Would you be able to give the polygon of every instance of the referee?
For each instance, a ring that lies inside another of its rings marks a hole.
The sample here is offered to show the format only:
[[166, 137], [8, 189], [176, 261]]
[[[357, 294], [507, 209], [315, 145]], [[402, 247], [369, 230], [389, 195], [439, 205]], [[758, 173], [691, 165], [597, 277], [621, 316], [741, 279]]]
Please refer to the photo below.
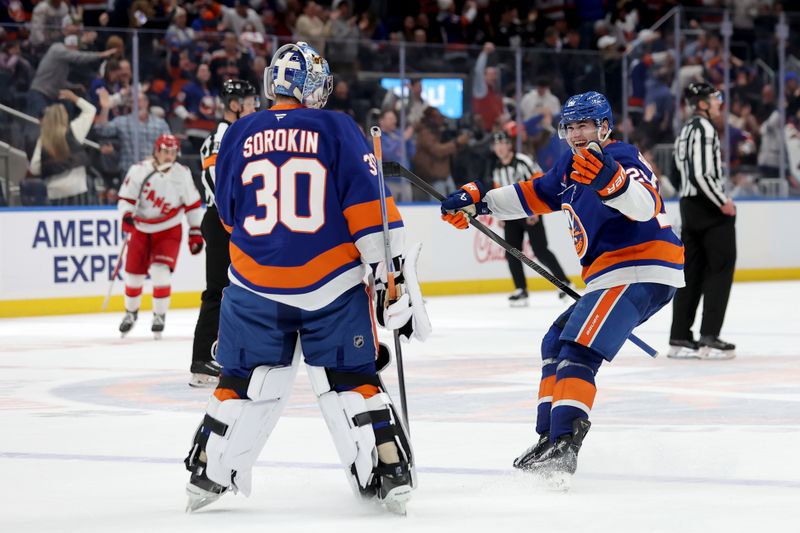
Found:
[[[535, 175], [541, 175], [541, 168], [527, 155], [515, 152], [511, 139], [506, 132], [501, 131], [493, 135], [493, 151], [497, 158], [492, 170], [493, 183], [496, 188], [531, 179]], [[541, 263], [557, 278], [566, 284], [570, 283], [554, 254], [549, 249], [544, 226], [539, 216], [534, 216], [526, 218], [504, 221], [505, 240], [515, 248], [521, 249], [524, 237], [527, 232], [532, 250]], [[510, 306], [515, 307], [523, 307], [528, 305], [527, 283], [521, 262], [506, 251], [506, 257], [515, 287], [514, 291], [509, 298]], [[560, 297], [566, 296], [563, 292]]]
[[200, 151], [203, 171], [201, 178], [207, 205], [207, 209], [201, 224], [202, 234], [206, 244], [206, 288], [203, 292], [200, 311], [195, 330], [192, 357], [190, 387], [213, 387], [218, 383], [219, 367], [213, 359], [212, 348], [217, 338], [222, 291], [228, 284], [228, 269], [231, 262], [229, 252], [229, 235], [222, 225], [214, 202], [215, 180], [215, 164], [221, 141], [225, 132], [230, 124], [240, 118], [255, 112], [260, 104], [255, 87], [247, 80], [225, 80], [219, 97], [224, 108], [223, 119], [205, 140]]
[[[693, 113], [675, 141], [675, 162], [681, 177], [680, 192], [680, 210], [682, 222], [681, 238], [685, 247], [685, 272], [686, 286], [678, 290], [674, 298], [669, 357], [677, 358], [728, 359], [734, 357], [735, 346], [719, 338], [732, 284], [736, 258], [735, 223], [736, 208], [732, 199], [726, 195], [721, 167], [720, 140], [712, 122], [721, 116], [722, 95], [712, 86], [706, 83], [691, 83], [683, 93]], [[691, 330], [701, 296], [703, 300], [703, 311], [699, 341], [695, 341]]]

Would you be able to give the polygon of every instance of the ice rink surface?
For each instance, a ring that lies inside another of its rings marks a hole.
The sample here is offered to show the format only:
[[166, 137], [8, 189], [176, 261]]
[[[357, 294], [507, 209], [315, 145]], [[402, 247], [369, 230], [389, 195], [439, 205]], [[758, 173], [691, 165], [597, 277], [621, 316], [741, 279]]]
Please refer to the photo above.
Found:
[[[428, 343], [404, 345], [412, 439], [418, 462], [419, 486], [404, 518], [358, 502], [351, 493], [302, 367], [289, 405], [255, 467], [253, 496], [229, 495], [193, 515], [184, 514], [186, 473], [182, 464], [210, 391], [186, 386], [196, 310], [170, 311], [163, 340], [154, 342], [149, 331], [150, 312], [141, 312], [140, 322], [127, 339], [117, 337], [118, 313], [0, 320], [0, 532], [309, 532], [324, 531], [425, 532], [709, 532], [800, 531], [800, 282], [735, 284], [722, 337], [738, 344], [738, 357], [731, 361], [675, 361], [659, 355], [654, 361], [628, 342], [614, 362], [601, 368], [592, 420], [570, 493], [555, 493], [511, 468], [511, 461], [534, 441], [533, 423], [539, 366], [539, 342], [546, 328], [565, 306], [553, 293], [533, 293], [529, 309], [509, 309], [505, 295], [428, 298], [434, 333]], [[672, 310], [668, 307], [636, 331], [639, 336], [664, 352]], [[383, 376], [392, 389], [397, 381], [394, 365]]]

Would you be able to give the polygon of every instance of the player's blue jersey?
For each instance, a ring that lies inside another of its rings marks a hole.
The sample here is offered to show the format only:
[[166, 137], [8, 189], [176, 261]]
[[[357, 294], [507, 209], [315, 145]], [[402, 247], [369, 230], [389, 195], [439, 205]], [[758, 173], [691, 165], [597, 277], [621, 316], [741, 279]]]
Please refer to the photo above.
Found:
[[[308, 310], [319, 309], [363, 280], [365, 263], [375, 263], [385, 259], [376, 159], [355, 122], [345, 114], [296, 106], [277, 106], [237, 120], [226, 130], [216, 162], [216, 202], [222, 222], [231, 233], [229, 275], [231, 282], [274, 300]], [[396, 256], [404, 249], [404, 231], [402, 220], [389, 191], [385, 188], [392, 249]]]
[[[492, 211], [502, 218], [509, 218], [516, 210], [516, 215], [543, 214], [561, 210], [566, 216], [574, 246], [583, 267], [582, 276], [590, 290], [605, 288], [636, 282], [660, 283], [676, 287], [684, 286], [683, 270], [684, 258], [683, 245], [668, 223], [657, 179], [649, 165], [634, 146], [623, 142], [613, 141], [603, 149], [622, 165], [629, 182], [627, 191], [617, 198], [603, 202], [598, 194], [587, 186], [569, 179], [572, 168], [572, 151], [562, 154], [552, 169], [539, 177], [488, 192], [487, 200]], [[640, 212], [647, 210], [644, 217], [634, 220], [625, 213]]]

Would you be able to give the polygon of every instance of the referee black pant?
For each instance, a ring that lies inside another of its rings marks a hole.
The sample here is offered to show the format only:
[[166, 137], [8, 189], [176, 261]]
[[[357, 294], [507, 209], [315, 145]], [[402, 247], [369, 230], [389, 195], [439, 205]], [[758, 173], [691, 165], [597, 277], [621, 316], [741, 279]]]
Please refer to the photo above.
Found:
[[733, 280], [736, 260], [735, 218], [722, 214], [718, 207], [708, 200], [700, 197], [689, 197], [680, 199], [680, 208], [682, 223], [681, 237], [685, 247], [685, 273], [686, 287], [677, 290], [673, 303], [673, 316], [670, 339], [687, 340], [692, 339], [691, 327], [694, 323], [699, 302], [702, 296], [703, 308], [700, 335], [719, 336], [721, 330]]
[[[531, 247], [537, 259], [557, 278], [565, 283], [570, 283], [554, 254], [549, 250], [544, 225], [541, 219], [535, 224], [528, 224], [527, 219], [505, 220], [505, 240], [515, 248], [521, 250], [525, 234], [527, 233]], [[508, 262], [515, 288], [528, 290], [522, 263], [506, 251], [506, 258]]]
[[223, 289], [228, 286], [228, 268], [231, 262], [229, 252], [229, 235], [222, 225], [217, 210], [215, 206], [209, 206], [203, 218], [201, 226], [202, 233], [206, 246], [206, 288], [203, 292], [199, 316], [196, 326], [194, 336], [192, 359], [192, 366], [212, 360], [211, 348], [218, 335], [220, 310]]

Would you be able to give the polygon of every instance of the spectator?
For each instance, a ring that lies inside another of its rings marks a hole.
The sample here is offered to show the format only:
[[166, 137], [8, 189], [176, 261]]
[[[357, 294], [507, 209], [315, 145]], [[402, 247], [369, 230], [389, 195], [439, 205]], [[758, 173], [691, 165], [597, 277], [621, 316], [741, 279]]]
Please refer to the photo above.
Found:
[[176, 9], [172, 22], [167, 31], [165, 38], [165, 42], [173, 53], [182, 50], [191, 48], [195, 40], [195, 32], [193, 28], [187, 26], [188, 17], [185, 9], [180, 7]]
[[542, 123], [552, 129], [552, 118], [560, 112], [561, 105], [559, 100], [550, 90], [550, 83], [547, 77], [541, 76], [536, 81], [536, 87], [525, 95], [521, 101], [522, 120], [526, 121], [536, 115], [543, 115]]
[[441, 139], [444, 132], [444, 117], [436, 107], [427, 107], [417, 127], [416, 152], [412, 160], [415, 172], [428, 181], [435, 189], [444, 195], [455, 190], [455, 184], [451, 174], [451, 166], [450, 157], [469, 142], [469, 134], [465, 132], [460, 134], [455, 140], [445, 142]]
[[116, 49], [109, 49], [102, 52], [83, 52], [78, 50], [78, 38], [74, 35], [66, 37], [63, 43], [56, 43], [52, 44], [40, 62], [35, 74], [28, 97], [27, 114], [38, 118], [41, 114], [45, 107], [55, 102], [61, 89], [68, 88], [67, 79], [72, 65], [89, 65], [95, 63], [99, 63], [101, 59], [109, 57], [115, 53]]
[[310, 45], [320, 54], [325, 54], [325, 49], [326, 41], [330, 34], [332, 21], [328, 17], [328, 11], [312, 0], [305, 4], [302, 14], [297, 19], [295, 31], [298, 40], [306, 41]]
[[0, 48], [0, 86], [6, 88], [0, 96], [0, 101], [16, 108], [24, 108], [25, 96], [29, 88], [34, 75], [34, 70], [30, 63], [22, 56], [19, 41], [6, 41]]
[[332, 70], [341, 78], [350, 78], [355, 73], [358, 56], [358, 41], [360, 33], [357, 23], [357, 16], [352, 15], [349, 2], [345, 0], [339, 0], [337, 5], [334, 1], [334, 9], [331, 13], [330, 39], [328, 43], [335, 47], [337, 53], [328, 55], [332, 57], [331, 66]]
[[235, 33], [237, 37], [242, 34], [246, 23], [252, 24], [255, 31], [261, 34], [265, 33], [265, 29], [261, 19], [254, 9], [249, 6], [247, 0], [235, 0], [233, 8], [222, 6], [222, 22], [226, 29]]
[[[139, 112], [137, 117], [132, 113], [117, 117], [109, 121], [110, 102], [107, 94], [100, 93], [101, 110], [97, 124], [97, 129], [105, 136], [116, 135], [120, 142], [120, 169], [128, 169], [141, 159], [141, 154], [146, 153], [160, 135], [170, 133], [169, 127], [163, 118], [153, 115], [150, 111], [150, 103], [146, 94], [141, 91], [138, 101]], [[139, 152], [136, 153], [135, 143], [137, 139]]]
[[79, 97], [70, 90], [63, 89], [58, 92], [59, 99], [69, 100], [80, 109], [80, 115], [70, 122], [66, 107], [59, 102], [46, 108], [40, 124], [41, 133], [33, 154], [30, 167], [31, 173], [37, 176], [41, 175], [46, 184], [48, 198], [53, 205], [89, 205], [87, 171], [88, 156], [82, 144], [92, 126], [96, 111], [95, 107], [85, 99]]
[[60, 30], [63, 19], [69, 15], [69, 3], [62, 0], [46, 0], [38, 3], [32, 13], [29, 42], [35, 48], [48, 46], [61, 38], [62, 34]]
[[183, 120], [185, 132], [195, 151], [199, 151], [203, 141], [216, 126], [216, 97], [218, 93], [210, 85], [211, 73], [208, 64], [202, 63], [197, 69], [195, 81], [185, 85], [176, 97], [175, 115]]
[[406, 98], [401, 98], [398, 94], [393, 91], [388, 91], [384, 97], [381, 108], [386, 109], [393, 109], [398, 116], [402, 112], [406, 112], [406, 123], [411, 126], [416, 126], [422, 118], [424, 112], [428, 105], [423, 98], [422, 91], [422, 80], [418, 78], [409, 81], [405, 92]]
[[[381, 113], [378, 124], [382, 132], [382, 142], [383, 160], [388, 161], [396, 161], [408, 169], [410, 159], [414, 157], [415, 147], [413, 139], [414, 130], [412, 126], [407, 126], [406, 130], [402, 132], [397, 129], [398, 123], [398, 117], [392, 109], [387, 109]], [[395, 200], [401, 202], [409, 202], [413, 200], [413, 194], [410, 182], [401, 177], [387, 177], [386, 182]]]
[[473, 110], [480, 115], [483, 121], [483, 127], [488, 131], [492, 130], [497, 120], [503, 113], [502, 95], [499, 88], [499, 80], [497, 68], [493, 66], [487, 66], [488, 56], [494, 52], [495, 48], [494, 43], [486, 42], [474, 66], [473, 79]]
[[783, 133], [780, 129], [780, 115], [776, 108], [761, 125], [759, 130], [760, 136], [760, 144], [758, 152], [757, 161], [760, 175], [764, 178], [777, 178], [780, 174], [780, 144], [784, 142]]
[[336, 84], [332, 94], [329, 98], [326, 108], [331, 110], [344, 112], [354, 118], [356, 116], [354, 111], [350, 94], [349, 84], [344, 80], [340, 79]]
[[[122, 62], [114, 58], [110, 58], [105, 65], [105, 72], [104, 76], [96, 78], [91, 84], [88, 93], [88, 99], [99, 111], [100, 109], [98, 90], [102, 88], [108, 92], [111, 99], [111, 116], [115, 117], [121, 114], [126, 114], [125, 107], [130, 86], [130, 63], [126, 60]], [[124, 84], [122, 79], [126, 79]]]
[[218, 91], [225, 80], [230, 79], [249, 79], [252, 77], [247, 56], [242, 53], [235, 33], [229, 31], [224, 34], [222, 42], [222, 48], [216, 51], [212, 54], [210, 64], [212, 76], [212, 86]]

